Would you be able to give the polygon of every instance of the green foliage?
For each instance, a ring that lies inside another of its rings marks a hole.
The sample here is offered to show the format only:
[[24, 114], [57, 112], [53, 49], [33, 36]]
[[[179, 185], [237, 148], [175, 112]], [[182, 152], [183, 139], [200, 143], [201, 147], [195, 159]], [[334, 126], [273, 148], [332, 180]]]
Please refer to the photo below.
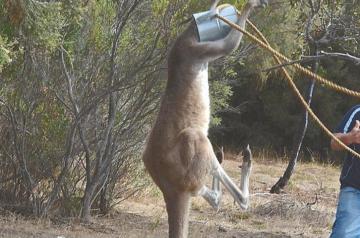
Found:
[[169, 4], [169, 0], [154, 0], [156, 1], [152, 1], [152, 13], [153, 13], [155, 17], [160, 17], [164, 15], [167, 8]]
[[11, 45], [7, 42], [6, 38], [2, 38], [0, 34], [0, 74], [2, 70], [4, 66], [5, 66], [12, 61], [11, 56], [11, 51], [10, 49]]
[[228, 107], [228, 102], [233, 93], [230, 86], [225, 83], [226, 82], [218, 81], [212, 81], [210, 85], [211, 103], [211, 108], [212, 112], [211, 123], [212, 126], [218, 126], [221, 122], [221, 118], [215, 114], [218, 111], [224, 109]]
[[31, 1], [29, 1], [26, 6], [27, 10], [26, 18], [23, 26], [26, 33], [34, 43], [37, 47], [43, 47], [50, 52], [53, 52], [61, 45], [63, 36], [62, 37], [62, 32], [63, 28], [67, 25], [65, 16], [62, 12], [62, 4], [57, 2], [51, 3], [44, 5]]
[[[115, 16], [115, 12], [114, 10], [116, 7], [113, 1], [96, 1], [91, 9], [91, 16], [90, 16], [92, 23], [90, 26], [90, 42], [95, 49], [101, 52], [107, 50], [111, 47], [112, 33], [113, 27], [111, 24]], [[121, 46], [127, 47], [125, 44]]]

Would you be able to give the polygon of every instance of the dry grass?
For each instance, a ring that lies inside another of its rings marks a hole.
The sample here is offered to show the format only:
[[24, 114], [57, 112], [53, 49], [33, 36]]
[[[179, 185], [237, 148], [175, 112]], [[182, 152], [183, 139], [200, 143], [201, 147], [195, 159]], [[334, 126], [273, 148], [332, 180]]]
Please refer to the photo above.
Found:
[[[254, 160], [250, 184], [251, 191], [251, 205], [249, 210], [243, 211], [233, 204], [233, 200], [225, 190], [222, 206], [219, 212], [215, 212], [203, 199], [198, 197], [193, 199], [192, 204], [190, 231], [190, 237], [260, 237], [328, 237], [334, 216], [339, 186], [339, 169], [328, 165], [324, 166], [312, 163], [301, 163], [297, 165], [295, 174], [283, 194], [275, 195], [267, 193], [283, 172], [287, 164], [281, 160], [269, 160], [263, 156]], [[120, 204], [113, 213], [106, 217], [95, 219], [95, 223], [89, 226], [85, 226], [73, 221], [58, 225], [45, 221], [38, 221], [28, 220], [7, 214], [0, 215], [0, 237], [55, 237], [59, 236], [70, 237], [124, 237], [128, 238], [135, 237], [166, 237], [167, 223], [166, 213], [161, 194], [155, 186], [150, 185], [137, 196]], [[224, 168], [234, 180], [238, 182], [240, 178], [239, 159], [231, 155], [232, 160], [225, 160]]]

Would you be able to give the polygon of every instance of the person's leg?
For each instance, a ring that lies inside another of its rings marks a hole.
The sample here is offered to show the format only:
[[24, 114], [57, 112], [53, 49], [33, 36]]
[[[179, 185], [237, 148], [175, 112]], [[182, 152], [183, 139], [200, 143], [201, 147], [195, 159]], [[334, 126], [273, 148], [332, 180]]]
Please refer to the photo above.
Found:
[[332, 231], [330, 238], [353, 238], [360, 237], [360, 190], [350, 187], [346, 187], [340, 190], [338, 205], [336, 213], [336, 219], [333, 226]]

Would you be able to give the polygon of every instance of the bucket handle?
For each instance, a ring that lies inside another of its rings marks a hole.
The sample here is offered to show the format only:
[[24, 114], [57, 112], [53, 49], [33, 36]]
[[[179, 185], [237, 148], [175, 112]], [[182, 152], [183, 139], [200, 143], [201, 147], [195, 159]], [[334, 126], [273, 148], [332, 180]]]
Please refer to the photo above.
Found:
[[[206, 21], [210, 19], [211, 17], [215, 17], [215, 15], [211, 15], [211, 11], [208, 12], [208, 13], [198, 18], [197, 21], [200, 22]], [[232, 6], [232, 5], [225, 3], [226, 4], [222, 4], [216, 7], [217, 11], [219, 11], [227, 7]], [[217, 24], [219, 25], [220, 23], [218, 22]]]
[[233, 5], [226, 3], [224, 4], [222, 4], [218, 6], [217, 7], [218, 10], [221, 10], [227, 7], [231, 7]]

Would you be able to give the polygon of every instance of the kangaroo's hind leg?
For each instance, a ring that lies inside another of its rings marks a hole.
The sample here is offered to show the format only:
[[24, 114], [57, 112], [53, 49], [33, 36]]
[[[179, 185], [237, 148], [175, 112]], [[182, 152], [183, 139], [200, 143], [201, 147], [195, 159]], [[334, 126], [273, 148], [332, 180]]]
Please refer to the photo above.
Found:
[[[213, 176], [212, 181], [212, 187], [210, 190], [207, 186], [203, 186], [203, 188], [199, 191], [199, 195], [201, 195], [214, 209], [218, 211], [219, 210], [222, 197], [222, 193], [219, 179], [215, 176]], [[220, 164], [223, 162], [224, 158], [224, 154], [223, 147], [221, 147], [215, 154]]]
[[[249, 205], [249, 180], [252, 167], [252, 154], [249, 146], [248, 144], [244, 151], [242, 152], [243, 162], [239, 167], [241, 170], [241, 174], [240, 189], [246, 198], [244, 202], [244, 207], [248, 207]], [[234, 199], [234, 206], [236, 201]]]
[[213, 175], [212, 189], [209, 189], [205, 184], [200, 190], [198, 195], [202, 196], [214, 209], [218, 211], [219, 210], [222, 196], [222, 193], [220, 187], [220, 182], [218, 178], [214, 176]]

